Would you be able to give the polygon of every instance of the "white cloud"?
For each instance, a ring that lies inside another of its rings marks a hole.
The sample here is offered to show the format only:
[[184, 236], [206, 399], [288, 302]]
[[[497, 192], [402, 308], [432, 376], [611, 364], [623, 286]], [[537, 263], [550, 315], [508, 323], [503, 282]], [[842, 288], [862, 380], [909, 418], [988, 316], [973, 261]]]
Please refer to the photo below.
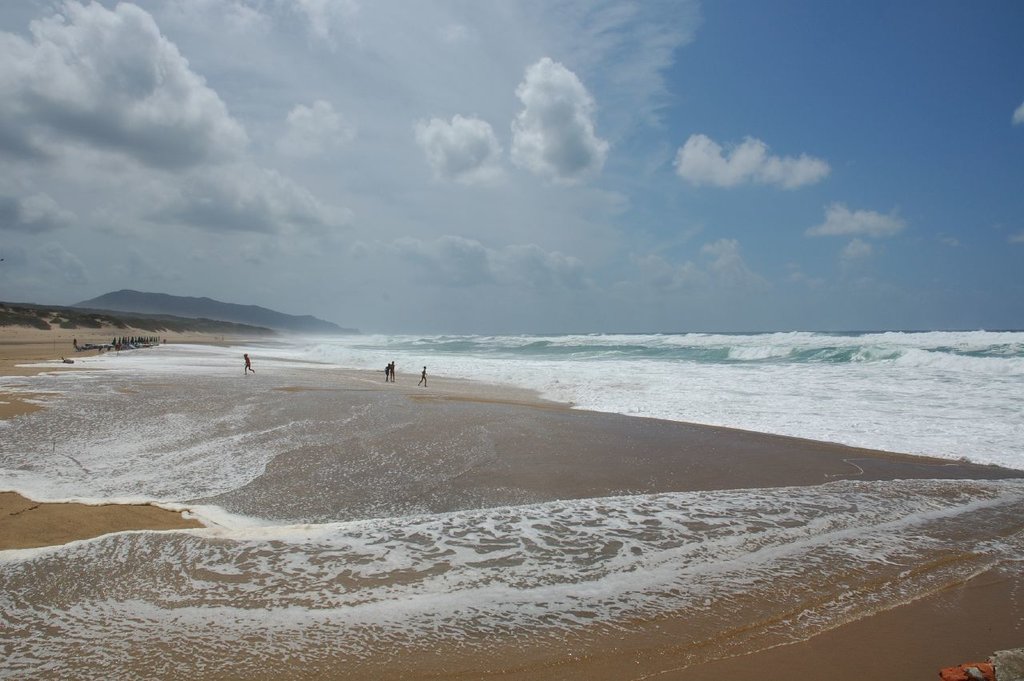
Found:
[[194, 173], [185, 178], [170, 198], [150, 216], [157, 221], [185, 225], [208, 231], [241, 231], [286, 234], [331, 232], [348, 224], [352, 217], [347, 210], [326, 205], [306, 189], [277, 172], [245, 164], [234, 164]]
[[892, 215], [884, 215], [873, 211], [865, 210], [850, 211], [845, 205], [838, 203], [833, 203], [826, 208], [825, 221], [821, 224], [811, 228], [806, 231], [807, 236], [830, 236], [859, 235], [878, 238], [892, 236], [902, 231], [907, 226], [904, 221]]
[[5, 230], [36, 233], [49, 231], [74, 224], [76, 217], [73, 213], [62, 208], [54, 199], [42, 192], [24, 197], [0, 196], [0, 230]]
[[708, 266], [708, 271], [717, 278], [720, 283], [731, 286], [747, 288], [762, 288], [768, 285], [766, 280], [749, 268], [740, 253], [740, 245], [737, 239], [720, 239], [714, 242], [706, 244], [701, 248], [701, 253], [712, 259]]
[[867, 257], [873, 253], [873, 249], [872, 245], [858, 238], [853, 238], [843, 249], [841, 253], [841, 259], [847, 262]]
[[583, 263], [577, 258], [554, 251], [548, 252], [533, 243], [526, 245], [509, 245], [497, 251], [492, 258], [500, 281], [507, 281], [541, 289], [548, 289], [553, 287], [578, 288], [585, 287], [588, 283], [584, 275]]
[[216, 33], [223, 39], [225, 33], [253, 39], [258, 35], [264, 38], [273, 28], [274, 22], [270, 16], [262, 12], [260, 8], [246, 4], [247, 0], [168, 0], [154, 7], [154, 13], [161, 18], [161, 25], [174, 25], [195, 31]]
[[389, 259], [398, 258], [416, 267], [418, 279], [426, 283], [455, 287], [466, 287], [489, 285], [524, 287], [546, 290], [554, 288], [580, 288], [587, 285], [582, 263], [577, 258], [554, 251], [547, 251], [533, 244], [516, 244], [493, 248], [488, 247], [476, 240], [458, 236], [446, 235], [432, 240], [424, 240], [412, 237], [399, 238], [389, 243], [359, 243], [353, 246], [353, 251], [358, 258], [372, 253]]
[[563, 182], [575, 182], [602, 168], [609, 147], [608, 142], [596, 136], [593, 122], [594, 100], [576, 75], [563, 65], [545, 57], [527, 69], [524, 78], [515, 92], [525, 107], [512, 123], [513, 138], [511, 152], [512, 161], [518, 166]]
[[501, 172], [497, 163], [502, 149], [489, 123], [483, 120], [455, 115], [449, 123], [433, 117], [429, 122], [419, 121], [415, 127], [416, 141], [423, 150], [436, 177], [468, 183], [493, 179]]
[[727, 289], [749, 292], [764, 289], [769, 285], [766, 279], [749, 268], [741, 254], [739, 240], [723, 238], [703, 245], [699, 251], [706, 261], [701, 265], [690, 261], [674, 264], [659, 254], [631, 255], [631, 261], [637, 271], [637, 277], [648, 287], [660, 292], [718, 292]]
[[693, 263], [688, 261], [682, 264], [671, 263], [659, 255], [649, 254], [647, 255], [632, 255], [631, 260], [636, 267], [640, 278], [648, 285], [659, 291], [671, 292], [696, 288], [706, 283], [707, 279], [706, 273]]
[[336, 112], [331, 104], [322, 100], [316, 100], [311, 107], [300, 104], [295, 106], [288, 115], [286, 132], [278, 142], [278, 150], [287, 155], [302, 157], [311, 157], [329, 152], [351, 141], [355, 135], [355, 128], [344, 120], [342, 116]]
[[786, 266], [788, 273], [787, 280], [792, 283], [802, 285], [812, 289], [820, 287], [825, 283], [823, 279], [810, 276], [803, 272], [798, 264], [790, 262]]
[[135, 5], [123, 2], [110, 11], [98, 3], [85, 5], [69, 0], [60, 14], [31, 22], [31, 42], [14, 34], [0, 32], [0, 59], [4, 64], [0, 79], [0, 148], [19, 154], [51, 155], [59, 144], [78, 144], [123, 153], [152, 166], [179, 168], [239, 154], [248, 142], [244, 128], [229, 115], [223, 100], [192, 69], [174, 45], [163, 36], [152, 17]]
[[797, 158], [772, 156], [768, 153], [769, 147], [760, 140], [748, 136], [740, 145], [731, 149], [726, 156], [721, 146], [703, 134], [695, 134], [678, 150], [675, 162], [677, 174], [684, 179], [696, 185], [709, 185], [721, 187], [731, 187], [749, 182], [776, 185], [786, 189], [793, 189], [818, 182], [829, 174], [830, 168], [826, 162], [803, 154]]
[[354, 0], [278, 0], [284, 5], [301, 14], [308, 24], [308, 30], [313, 37], [329, 45], [333, 45], [338, 31], [351, 24], [353, 19], [359, 12], [359, 4]]
[[1012, 119], [1014, 124], [1024, 124], [1024, 103], [1022, 103], [1015, 111]]
[[1024, 243], [1024, 230], [1015, 234], [1010, 235], [1008, 238], [1008, 243]]

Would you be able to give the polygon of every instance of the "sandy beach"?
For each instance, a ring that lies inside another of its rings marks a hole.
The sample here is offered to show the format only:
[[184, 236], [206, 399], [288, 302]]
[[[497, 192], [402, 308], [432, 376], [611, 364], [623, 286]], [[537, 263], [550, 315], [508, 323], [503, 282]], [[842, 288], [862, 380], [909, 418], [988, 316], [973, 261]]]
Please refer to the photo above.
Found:
[[[183, 519], [181, 513], [147, 505], [115, 505], [91, 506], [80, 504], [51, 504], [34, 502], [11, 492], [0, 492], [0, 550], [45, 546], [127, 530], [159, 530], [202, 526], [197, 520]], [[78, 360], [99, 355], [98, 350], [76, 351], [74, 345], [76, 340], [80, 345], [109, 343], [114, 336], [150, 336], [152, 332], [130, 328], [78, 329], [57, 329], [45, 330], [22, 327], [0, 327], [0, 376], [33, 376], [45, 371], [73, 371], [83, 365], [57, 363], [63, 358]], [[6, 391], [0, 386], [0, 420], [32, 413], [43, 408], [41, 401], [46, 398], [45, 394]], [[170, 343], [225, 343], [223, 336], [169, 332], [160, 335]]]
[[[410, 514], [438, 514], [611, 497], [830, 485], [842, 481], [939, 480], [986, 481], [1024, 477], [1023, 471], [895, 454], [737, 430], [582, 411], [538, 399], [533, 393], [435, 377], [427, 390], [416, 388], [416, 374], [399, 374], [397, 384], [385, 384], [377, 374], [300, 365], [272, 369], [259, 362], [271, 349], [256, 357], [257, 375], [243, 382], [230, 367], [231, 382], [188, 383], [196, 405], [185, 407], [184, 383], [166, 376], [137, 378], [141, 409], [152, 419], [171, 399], [178, 408], [212, 410], [212, 405], [249, 399], [257, 411], [246, 417], [249, 430], [259, 433], [280, 430], [277, 418], [305, 420], [305, 431], [315, 431], [336, 414], [352, 414], [331, 437], [275, 454], [258, 475], [235, 489], [182, 501], [201, 507], [213, 503], [234, 513], [287, 523], [343, 522], [377, 518], [389, 523]], [[908, 601], [880, 603], [825, 626], [803, 641], [782, 644], [765, 633], [742, 654], [713, 638], [694, 640], [690, 620], [670, 613], [630, 622], [629, 627], [579, 631], [556, 646], [530, 634], [494, 637], [483, 651], [460, 645], [354, 662], [329, 650], [307, 662], [262, 662], [269, 677], [286, 672], [293, 678], [574, 679], [753, 679], [794, 677], [843, 681], [871, 677], [932, 680], [940, 667], [987, 657], [993, 650], [1019, 646], [1024, 639], [1019, 607], [1024, 579], [1017, 573], [980, 567], [967, 578], [951, 578]], [[196, 520], [149, 505], [44, 504], [6, 491], [0, 494], [0, 550], [52, 545], [129, 530], [166, 530], [201, 527]], [[88, 362], [23, 369], [16, 364], [59, 359], [74, 333], [2, 331], [0, 369], [5, 376], [25, 376], [14, 395], [4, 396], [4, 419], [40, 419], [77, 406], [45, 390], [31, 393], [33, 373], [89, 368]], [[252, 678], [241, 666], [212, 663], [203, 678]], [[284, 412], [271, 423], [258, 410], [271, 401]], [[775, 613], [769, 600], [754, 601], [743, 608]], [[125, 662], [137, 672], [150, 654], [138, 650], [138, 660]], [[67, 570], [76, 559], [53, 556]], [[257, 450], [267, 445], [258, 438], [245, 446]], [[80, 416], [83, 425], [98, 417]]]

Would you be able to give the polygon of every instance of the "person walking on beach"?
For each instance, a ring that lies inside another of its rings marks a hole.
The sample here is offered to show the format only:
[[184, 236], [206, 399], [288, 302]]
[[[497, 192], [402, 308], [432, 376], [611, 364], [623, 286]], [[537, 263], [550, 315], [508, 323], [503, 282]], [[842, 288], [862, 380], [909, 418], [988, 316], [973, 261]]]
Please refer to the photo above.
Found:
[[393, 384], [395, 382], [396, 370], [396, 364], [393, 360], [390, 364], [390, 380]]
[[392, 363], [388, 363], [385, 368], [385, 382], [390, 382], [392, 369]]
[[424, 366], [421, 374], [421, 378], [418, 384], [427, 387], [427, 375], [426, 366]]
[[252, 368], [250, 359], [248, 353], [243, 353], [244, 361], [244, 374], [248, 374], [249, 370], [250, 371], [255, 374], [255, 370]]

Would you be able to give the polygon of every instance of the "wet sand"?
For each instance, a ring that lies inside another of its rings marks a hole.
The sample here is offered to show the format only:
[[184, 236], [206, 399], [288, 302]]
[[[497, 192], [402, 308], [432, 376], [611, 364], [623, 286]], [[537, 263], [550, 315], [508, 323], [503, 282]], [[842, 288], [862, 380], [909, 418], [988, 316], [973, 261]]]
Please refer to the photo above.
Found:
[[[161, 530], [203, 527], [197, 520], [183, 518], [181, 513], [147, 505], [93, 505], [38, 503], [11, 492], [0, 492], [0, 550], [47, 546], [128, 530]], [[27, 377], [50, 371], [72, 371], [83, 368], [83, 364], [66, 364], [60, 361], [64, 358], [78, 360], [98, 355], [99, 350], [77, 351], [73, 347], [76, 338], [80, 345], [108, 343], [114, 336], [151, 336], [153, 332], [135, 329], [104, 328], [100, 329], [56, 329], [46, 330], [23, 327], [0, 327], [0, 377]], [[48, 394], [5, 390], [0, 385], [0, 420], [26, 415], [42, 409]], [[215, 344], [224, 342], [223, 336], [166, 332], [159, 335], [170, 342]], [[22, 389], [31, 386], [29, 378], [25, 382], [12, 385]]]
[[1019, 647], [1024, 639], [1024, 623], [1016, 609], [1007, 606], [1024, 585], [1024, 578], [1012, 579], [989, 571], [967, 582], [932, 595], [836, 627], [803, 642], [711, 662], [687, 665], [695, 645], [684, 636], [685, 624], [668, 618], [658, 624], [658, 638], [671, 637], [673, 629], [681, 631], [676, 645], [655, 645], [643, 640], [625, 641], [608, 649], [607, 653], [552, 662], [532, 662], [520, 651], [494, 650], [486, 674], [458, 672], [421, 677], [464, 681], [484, 678], [505, 681], [554, 681], [560, 679], [599, 681], [770, 681], [785, 679], [805, 679], [813, 681], [860, 681], [865, 678], [896, 679], [903, 681], [935, 681], [941, 668], [968, 662], [986, 661], [994, 651]]
[[[466, 382], [432, 378], [429, 391], [415, 388], [415, 375], [399, 375], [399, 385], [386, 386], [374, 373], [333, 371], [327, 388], [321, 372], [310, 372], [308, 379], [267, 386], [283, 399], [294, 400], [297, 413], [323, 408], [324, 401], [342, 398], [403, 412], [402, 426], [387, 435], [390, 446], [407, 452], [424, 451], [422, 466], [432, 466], [431, 453], [455, 443], [478, 451], [441, 499], [426, 501], [438, 510], [472, 507], [484, 499], [495, 505], [637, 493], [815, 485], [838, 479], [944, 478], [949, 479], [1024, 477], [1023, 471], [902, 455], [729, 429], [572, 410], [563, 405], [540, 401], [526, 391], [510, 391]], [[841, 625], [804, 642], [686, 668], [688, 640], [665, 646], [675, 624], [666, 618], [656, 644], [639, 638], [624, 639], [603, 655], [580, 659], [570, 654], [557, 664], [533, 662], [519, 650], [493, 650], [488, 659], [466, 668], [430, 669], [414, 660], [400, 660], [398, 678], [554, 680], [559, 679], [731, 679], [800, 678], [851, 681], [865, 677], [934, 680], [940, 667], [984, 658], [997, 649], [1019, 646], [1024, 639], [1024, 620], [1015, 609], [1024, 579], [988, 573], [926, 598]], [[178, 513], [149, 506], [84, 506], [73, 504], [40, 504], [11, 493], [0, 494], [0, 549], [39, 546], [132, 529], [166, 529], [198, 526]], [[274, 495], [288, 512], [289, 499], [316, 515], [309, 491], [318, 487], [332, 463], [327, 459], [299, 467], [320, 452], [303, 451], [279, 456], [260, 478], [218, 501], [235, 501], [235, 508]], [[29, 357], [14, 357], [6, 351], [18, 344], [0, 344], [0, 373], [10, 376], [7, 364], [53, 358], [43, 342], [27, 343]], [[357, 518], [371, 501], [356, 498], [345, 500]], [[375, 452], [365, 443], [351, 442], [348, 449], [371, 457]], [[301, 678], [334, 678], [334, 674], [309, 671]], [[336, 518], [339, 509], [326, 503], [319, 512]], [[16, 410], [0, 413], [10, 418], [29, 413]], [[233, 678], [221, 670], [216, 678]]]
[[[79, 365], [60, 362], [65, 358], [74, 361], [98, 355], [99, 350], [75, 351], [74, 344], [76, 338], [80, 345], [109, 343], [113, 337], [128, 336], [148, 336], [157, 335], [173, 343], [201, 343], [215, 345], [225, 343], [225, 337], [207, 334], [164, 332], [157, 334], [151, 331], [130, 328], [122, 329], [113, 327], [96, 329], [53, 329], [47, 330], [24, 327], [0, 326], [0, 376], [31, 376], [50, 371], [71, 371], [83, 368]], [[30, 413], [40, 408], [29, 396], [5, 391], [0, 385], [0, 420], [23, 414]], [[47, 366], [25, 366], [44, 364]]]

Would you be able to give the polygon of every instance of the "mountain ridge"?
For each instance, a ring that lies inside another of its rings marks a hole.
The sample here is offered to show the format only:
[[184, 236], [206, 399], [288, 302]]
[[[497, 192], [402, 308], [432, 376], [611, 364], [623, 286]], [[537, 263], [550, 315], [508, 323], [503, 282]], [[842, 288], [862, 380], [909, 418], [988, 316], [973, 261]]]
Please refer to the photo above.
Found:
[[75, 308], [146, 314], [157, 314], [206, 319], [259, 326], [292, 333], [331, 334], [359, 333], [356, 329], [346, 328], [310, 315], [292, 315], [255, 305], [245, 305], [220, 301], [207, 297], [189, 297], [122, 289], [74, 304]]

